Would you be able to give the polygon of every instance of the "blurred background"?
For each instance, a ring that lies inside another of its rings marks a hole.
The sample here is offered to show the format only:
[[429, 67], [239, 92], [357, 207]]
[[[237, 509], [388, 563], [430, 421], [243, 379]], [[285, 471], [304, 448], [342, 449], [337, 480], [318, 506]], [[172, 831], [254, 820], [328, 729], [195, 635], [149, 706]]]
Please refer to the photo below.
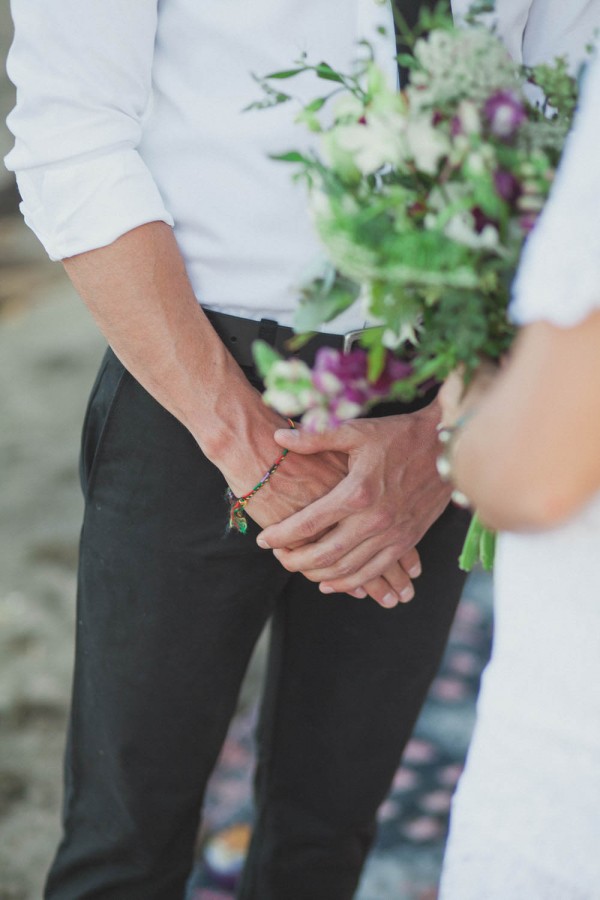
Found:
[[[73, 650], [76, 555], [82, 507], [77, 472], [80, 428], [87, 396], [105, 345], [58, 263], [50, 263], [40, 245], [21, 220], [13, 178], [0, 164], [0, 834], [0, 900], [40, 900], [44, 876], [60, 834], [61, 771]], [[470, 578], [445, 659], [389, 797], [380, 810], [380, 834], [356, 900], [423, 900], [434, 897], [446, 831], [451, 794], [459, 774], [470, 734], [480, 673], [490, 649], [491, 617], [489, 579], [477, 573]], [[265, 648], [264, 637], [255, 655], [241, 697], [238, 712], [211, 785], [198, 846], [198, 864], [190, 885], [188, 900], [225, 900], [232, 897], [230, 882], [202, 864], [204, 839], [233, 824], [251, 821], [250, 781], [253, 762], [252, 740]], [[0, 158], [8, 152], [13, 141], [3, 122], [14, 101], [13, 89], [5, 73], [4, 62], [12, 38], [8, 0], [0, 0]]]
[[[0, 163], [0, 738], [0, 899], [5, 900], [40, 900], [43, 875], [52, 849], [59, 836], [60, 774], [72, 656], [74, 576], [81, 505], [77, 482], [77, 436], [86, 395], [103, 343], [68, 283], [59, 264], [51, 264], [35, 238], [22, 223], [13, 178]], [[4, 62], [12, 35], [8, 0], [0, 0], [0, 158], [9, 151], [12, 139], [3, 122], [13, 103], [13, 89], [5, 73]]]

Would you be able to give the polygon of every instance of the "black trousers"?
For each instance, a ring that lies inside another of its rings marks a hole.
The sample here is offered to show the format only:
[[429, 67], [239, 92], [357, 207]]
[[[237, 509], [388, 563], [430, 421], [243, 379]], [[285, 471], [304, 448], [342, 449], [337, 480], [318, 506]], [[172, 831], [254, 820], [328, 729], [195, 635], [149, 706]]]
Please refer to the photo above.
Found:
[[442, 654], [464, 579], [455, 564], [466, 528], [464, 513], [450, 507], [419, 546], [424, 570], [412, 603], [391, 610], [343, 595], [324, 596], [302, 576], [288, 574], [267, 551], [260, 551], [251, 533], [225, 535], [224, 479], [205, 457], [187, 430], [151, 398], [108, 350], [90, 399], [83, 435], [82, 482], [86, 500], [80, 560], [74, 688], [65, 769], [64, 837], [50, 873], [45, 896], [50, 900], [180, 900], [189, 871], [205, 785], [222, 744], [253, 647], [268, 617], [272, 616], [272, 640], [258, 736], [257, 821], [240, 895], [243, 900], [346, 900], [353, 895], [374, 834], [375, 811], [385, 795]]

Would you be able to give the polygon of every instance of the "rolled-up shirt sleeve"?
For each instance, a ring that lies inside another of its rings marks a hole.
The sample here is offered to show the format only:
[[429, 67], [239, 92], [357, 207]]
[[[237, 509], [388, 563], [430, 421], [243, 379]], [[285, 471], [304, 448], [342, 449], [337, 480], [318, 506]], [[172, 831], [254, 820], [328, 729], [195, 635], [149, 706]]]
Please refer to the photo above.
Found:
[[157, 22], [157, 0], [11, 0], [15, 34], [6, 69], [17, 90], [17, 103], [7, 122], [15, 138], [15, 146], [5, 159], [7, 167], [15, 172], [22, 199], [21, 208], [26, 221], [38, 237], [52, 259], [60, 259], [109, 244], [124, 233], [144, 223], [160, 220], [174, 225], [155, 182], [138, 151], [144, 122], [152, 107], [152, 65]]

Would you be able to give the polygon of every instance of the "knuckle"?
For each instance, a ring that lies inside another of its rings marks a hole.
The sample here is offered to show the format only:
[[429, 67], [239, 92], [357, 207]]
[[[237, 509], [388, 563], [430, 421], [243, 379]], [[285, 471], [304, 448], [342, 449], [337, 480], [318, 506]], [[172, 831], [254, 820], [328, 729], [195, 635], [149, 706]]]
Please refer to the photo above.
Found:
[[368, 507], [372, 501], [372, 490], [364, 481], [355, 486], [348, 501], [348, 506], [353, 510], [362, 510]]
[[336, 544], [332, 547], [324, 549], [318, 554], [315, 563], [315, 568], [328, 569], [333, 567], [336, 572], [338, 571], [340, 557], [343, 551], [343, 547], [339, 544]]
[[392, 509], [388, 506], [382, 506], [374, 513], [372, 525], [377, 532], [389, 532], [394, 524], [394, 515]]
[[306, 519], [302, 523], [298, 530], [299, 539], [307, 539], [312, 537], [320, 531], [322, 527], [314, 515], [307, 515]]
[[338, 579], [341, 578], [347, 580], [353, 573], [352, 565], [347, 562], [341, 561], [333, 566], [334, 577]]

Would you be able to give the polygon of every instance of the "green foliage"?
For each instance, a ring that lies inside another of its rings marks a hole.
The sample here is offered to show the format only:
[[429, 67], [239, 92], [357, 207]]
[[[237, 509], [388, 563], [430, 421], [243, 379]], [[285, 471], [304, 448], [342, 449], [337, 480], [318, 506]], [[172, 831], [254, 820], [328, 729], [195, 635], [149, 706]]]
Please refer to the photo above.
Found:
[[275, 351], [270, 345], [263, 341], [258, 340], [253, 343], [252, 350], [256, 367], [259, 373], [263, 378], [267, 376], [274, 363], [278, 362], [281, 358], [280, 354]]
[[576, 79], [569, 74], [567, 58], [563, 56], [556, 59], [553, 64], [540, 64], [530, 69], [531, 80], [541, 89], [546, 99], [545, 109], [552, 108], [559, 117], [564, 117], [570, 120], [576, 108], [578, 95], [578, 88]]

